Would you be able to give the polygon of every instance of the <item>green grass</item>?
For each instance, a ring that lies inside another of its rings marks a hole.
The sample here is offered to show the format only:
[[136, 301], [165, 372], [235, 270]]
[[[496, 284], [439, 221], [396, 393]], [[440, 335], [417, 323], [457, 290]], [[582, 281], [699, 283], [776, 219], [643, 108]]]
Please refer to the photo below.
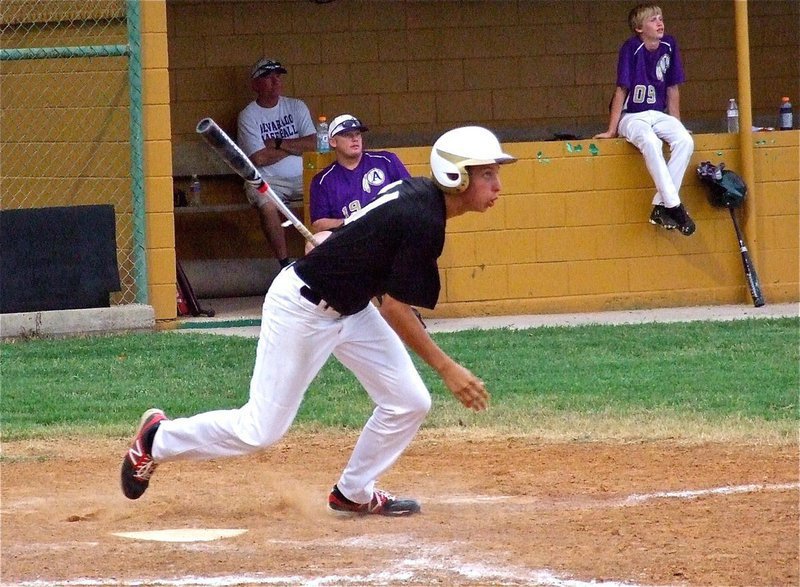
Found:
[[[524, 330], [467, 331], [432, 335], [446, 351], [481, 377], [492, 394], [492, 410], [478, 416], [462, 408], [427, 366], [416, 361], [434, 397], [434, 407], [425, 425], [431, 429], [458, 426], [538, 430], [545, 418], [559, 426], [603, 426], [613, 428], [620, 422], [668, 421], [742, 422], [755, 429], [776, 425], [786, 434], [797, 428], [799, 383], [798, 318], [612, 326], [553, 327]], [[214, 409], [238, 407], [246, 401], [256, 345], [255, 340], [190, 333], [165, 332], [49, 340], [27, 340], [0, 344], [3, 439], [13, 439], [74, 433], [127, 434], [143, 410], [156, 404], [175, 417]], [[315, 427], [360, 428], [371, 411], [370, 401], [353, 376], [332, 358], [309, 388], [296, 422]]]

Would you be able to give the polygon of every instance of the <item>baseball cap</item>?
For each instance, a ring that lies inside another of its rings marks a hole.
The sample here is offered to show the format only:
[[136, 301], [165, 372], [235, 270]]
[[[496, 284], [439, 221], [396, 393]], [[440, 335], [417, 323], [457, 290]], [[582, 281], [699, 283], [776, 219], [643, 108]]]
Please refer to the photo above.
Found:
[[259, 77], [273, 73], [285, 74], [287, 71], [279, 61], [266, 58], [262, 58], [251, 68], [251, 78], [255, 79]]
[[329, 127], [329, 137], [333, 137], [342, 132], [355, 130], [362, 131], [367, 131], [369, 128], [362, 124], [359, 119], [349, 114], [343, 114], [334, 118]]

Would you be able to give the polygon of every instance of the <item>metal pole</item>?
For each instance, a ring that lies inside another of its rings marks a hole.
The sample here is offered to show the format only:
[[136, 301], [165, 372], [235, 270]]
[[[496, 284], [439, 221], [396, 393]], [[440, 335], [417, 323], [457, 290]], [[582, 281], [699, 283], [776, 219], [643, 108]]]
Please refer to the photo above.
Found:
[[85, 57], [119, 57], [128, 55], [128, 45], [94, 45], [92, 46], [56, 47], [44, 47], [22, 48], [0, 49], [0, 61], [13, 61], [39, 59], [74, 58]]
[[745, 216], [744, 229], [749, 245], [751, 255], [758, 265], [757, 213], [757, 201], [754, 166], [754, 145], [752, 127], [752, 111], [748, 14], [748, 7], [747, 0], [734, 0], [738, 87], [740, 118], [740, 131], [739, 136], [742, 171], [741, 175], [748, 187], [748, 195], [744, 208]]
[[139, 0], [126, 0], [126, 8], [129, 54], [130, 128], [131, 180], [133, 220], [133, 239], [134, 279], [136, 286], [135, 302], [146, 304], [149, 298], [146, 246], [145, 197], [143, 162], [143, 141], [142, 128], [143, 124], [141, 44], [140, 15]]

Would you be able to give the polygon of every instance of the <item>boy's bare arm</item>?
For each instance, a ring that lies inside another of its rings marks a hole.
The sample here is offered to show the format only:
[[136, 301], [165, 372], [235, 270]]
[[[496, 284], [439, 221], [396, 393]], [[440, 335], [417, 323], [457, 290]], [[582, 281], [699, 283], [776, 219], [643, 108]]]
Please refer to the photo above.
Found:
[[311, 134], [303, 137], [295, 138], [284, 138], [281, 145], [281, 150], [293, 155], [301, 156], [305, 152], [314, 151], [316, 147], [316, 134]]
[[276, 148], [276, 139], [272, 137], [265, 139], [263, 148], [251, 154], [250, 158], [254, 165], [259, 166], [271, 165], [290, 155], [296, 155], [300, 156], [307, 151], [313, 151], [315, 147], [316, 135], [312, 134], [305, 137], [295, 138], [285, 138], [280, 140], [280, 148]]
[[467, 369], [450, 358], [431, 338], [413, 312], [410, 306], [385, 294], [380, 309], [381, 315], [400, 337], [402, 341], [435, 370], [448, 388], [464, 406], [477, 412], [487, 409], [489, 401], [489, 395], [482, 381]]
[[679, 85], [675, 85], [667, 87], [666, 98], [666, 104], [667, 114], [668, 114], [680, 120], [680, 100]]
[[627, 97], [627, 89], [618, 86], [615, 90], [610, 107], [610, 117], [608, 130], [606, 132], [595, 135], [594, 138], [614, 138], [618, 136], [618, 127], [622, 112], [622, 108], [626, 97]]
[[311, 232], [316, 233], [322, 231], [326, 231], [340, 226], [344, 223], [343, 219], [327, 218], [320, 218], [311, 223]]
[[262, 166], [271, 165], [279, 161], [288, 156], [288, 152], [274, 148], [274, 139], [269, 138], [265, 143], [265, 147], [251, 154], [250, 159], [255, 166]]

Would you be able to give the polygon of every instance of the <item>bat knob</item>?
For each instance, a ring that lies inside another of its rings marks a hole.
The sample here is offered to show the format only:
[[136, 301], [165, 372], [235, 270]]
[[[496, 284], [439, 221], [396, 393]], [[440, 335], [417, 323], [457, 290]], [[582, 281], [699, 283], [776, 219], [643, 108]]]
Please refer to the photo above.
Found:
[[196, 130], [197, 133], [202, 134], [204, 133], [216, 123], [210, 118], [207, 117], [200, 120], [197, 125]]

